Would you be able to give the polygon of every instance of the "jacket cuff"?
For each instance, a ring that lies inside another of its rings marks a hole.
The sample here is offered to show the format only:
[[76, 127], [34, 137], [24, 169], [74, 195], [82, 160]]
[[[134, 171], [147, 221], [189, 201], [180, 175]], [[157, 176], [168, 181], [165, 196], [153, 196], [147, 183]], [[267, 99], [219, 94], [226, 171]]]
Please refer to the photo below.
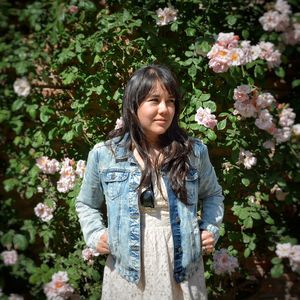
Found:
[[107, 228], [105, 228], [101, 230], [93, 233], [90, 239], [89, 245], [87, 245], [96, 251], [97, 245], [101, 237], [107, 230]]
[[219, 230], [220, 229], [216, 226], [212, 224], [202, 223], [200, 223], [200, 230], [205, 230], [211, 232], [213, 234], [214, 244], [216, 244], [218, 240], [220, 235]]

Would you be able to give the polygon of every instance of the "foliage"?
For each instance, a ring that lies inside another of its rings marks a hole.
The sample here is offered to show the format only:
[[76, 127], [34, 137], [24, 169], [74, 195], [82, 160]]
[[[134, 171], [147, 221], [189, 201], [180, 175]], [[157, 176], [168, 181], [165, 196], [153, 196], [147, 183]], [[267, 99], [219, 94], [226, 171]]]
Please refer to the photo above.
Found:
[[[169, 65], [180, 80], [184, 97], [180, 123], [191, 135], [199, 137], [209, 146], [211, 157], [224, 190], [226, 211], [219, 248], [224, 247], [239, 259], [240, 270], [231, 277], [214, 275], [211, 258], [206, 258], [206, 275], [211, 295], [217, 298], [226, 292], [240, 299], [245, 295], [236, 282], [246, 282], [251, 276], [259, 279], [261, 274], [249, 266], [254, 261], [266, 261], [263, 275], [279, 277], [285, 272], [292, 272], [287, 262], [276, 258], [275, 249], [277, 243], [297, 244], [299, 204], [299, 135], [293, 135], [289, 141], [277, 144], [274, 153], [261, 145], [272, 136], [255, 125], [255, 120], [234, 115], [234, 89], [245, 83], [273, 94], [279, 104], [287, 103], [299, 116], [299, 45], [286, 45], [278, 32], [265, 32], [258, 20], [272, 3], [259, 4], [264, 1], [235, 1], [234, 8], [231, 1], [208, 0], [164, 1], [140, 1], [42, 0], [13, 2], [4, 0], [0, 12], [0, 51], [2, 59], [0, 63], [1, 101], [0, 119], [1, 127], [1, 173], [3, 184], [0, 217], [1, 227], [0, 231], [2, 250], [17, 249], [18, 261], [12, 267], [0, 263], [1, 276], [0, 285], [6, 295], [13, 292], [40, 299], [44, 298], [43, 287], [55, 272], [66, 271], [76, 294], [93, 299], [99, 298], [104, 258], [97, 257], [94, 264], [86, 264], [81, 255], [84, 245], [74, 207], [74, 202], [80, 186], [80, 179], [76, 179], [74, 188], [67, 193], [57, 192], [58, 174], [44, 175], [36, 165], [36, 160], [44, 155], [60, 161], [69, 156], [75, 160], [86, 159], [89, 149], [96, 143], [105, 139], [108, 132], [113, 129], [119, 116], [124, 85], [134, 70], [146, 64], [161, 63]], [[261, 58], [242, 66], [233, 66], [225, 73], [215, 73], [209, 68], [207, 55], [220, 32], [233, 32], [241, 38], [255, 44], [261, 41], [270, 41], [281, 51], [282, 64], [272, 69]], [[198, 107], [209, 108], [217, 117], [218, 123], [215, 129], [200, 125], [194, 120]], [[177, 10], [177, 19], [166, 26], [157, 26], [156, 10], [172, 4]], [[40, 201], [55, 208], [53, 220], [42, 222], [34, 213], [34, 208]], [[240, 147], [251, 151], [257, 159], [257, 164], [249, 170], [239, 163]], [[31, 87], [28, 97], [16, 95], [13, 87], [15, 80], [26, 77]], [[281, 202], [271, 190], [276, 185], [288, 195]], [[298, 1], [289, 1], [294, 13]]]

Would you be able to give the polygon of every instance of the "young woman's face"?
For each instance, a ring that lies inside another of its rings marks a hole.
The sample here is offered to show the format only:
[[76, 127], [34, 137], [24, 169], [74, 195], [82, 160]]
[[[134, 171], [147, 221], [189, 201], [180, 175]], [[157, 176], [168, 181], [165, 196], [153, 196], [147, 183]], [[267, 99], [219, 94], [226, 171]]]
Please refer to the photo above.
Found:
[[165, 133], [170, 126], [172, 122], [175, 112], [175, 101], [174, 97], [170, 95], [163, 85], [162, 85], [158, 80], [145, 99], [140, 105], [137, 110], [137, 115], [144, 132], [149, 143], [155, 144], [159, 136], [160, 135]]

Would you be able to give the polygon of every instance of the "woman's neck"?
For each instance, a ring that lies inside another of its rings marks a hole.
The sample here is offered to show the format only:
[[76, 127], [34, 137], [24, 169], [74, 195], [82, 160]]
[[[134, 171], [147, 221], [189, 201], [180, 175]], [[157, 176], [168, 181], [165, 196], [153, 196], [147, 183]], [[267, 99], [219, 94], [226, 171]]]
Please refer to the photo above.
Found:
[[[148, 156], [153, 166], [154, 166], [157, 159], [158, 159], [158, 162], [161, 161], [162, 158], [161, 147], [160, 147], [156, 145], [151, 145], [150, 143], [150, 147], [148, 152]], [[137, 160], [141, 160], [141, 158], [136, 148], [136, 147], [133, 146], [133, 152], [136, 158], [138, 157], [139, 159]]]

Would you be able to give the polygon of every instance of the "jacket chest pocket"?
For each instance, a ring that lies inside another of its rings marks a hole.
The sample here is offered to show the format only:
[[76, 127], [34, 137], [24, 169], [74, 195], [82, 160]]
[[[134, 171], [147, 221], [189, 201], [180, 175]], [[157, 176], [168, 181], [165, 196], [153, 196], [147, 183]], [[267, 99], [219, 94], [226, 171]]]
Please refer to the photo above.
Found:
[[113, 200], [121, 196], [125, 189], [127, 185], [126, 183], [129, 176], [129, 172], [125, 171], [117, 170], [108, 170], [104, 172], [103, 173], [103, 179], [107, 198], [109, 198], [106, 200]]
[[188, 203], [193, 204], [197, 203], [198, 199], [198, 175], [197, 170], [193, 169], [191, 169], [188, 174], [186, 178], [186, 187], [187, 191]]

